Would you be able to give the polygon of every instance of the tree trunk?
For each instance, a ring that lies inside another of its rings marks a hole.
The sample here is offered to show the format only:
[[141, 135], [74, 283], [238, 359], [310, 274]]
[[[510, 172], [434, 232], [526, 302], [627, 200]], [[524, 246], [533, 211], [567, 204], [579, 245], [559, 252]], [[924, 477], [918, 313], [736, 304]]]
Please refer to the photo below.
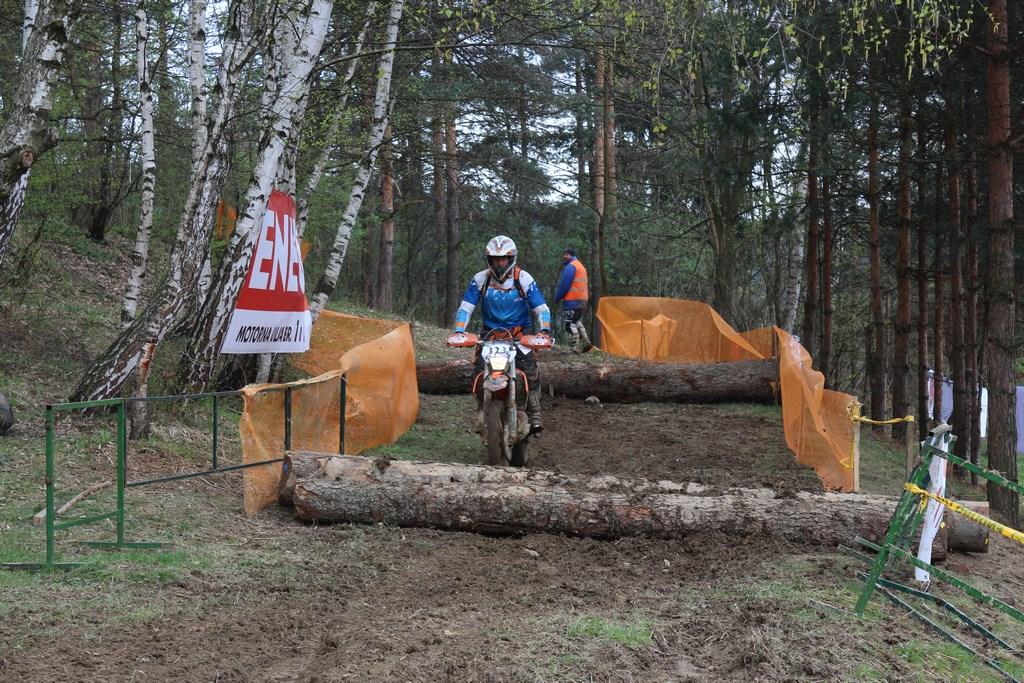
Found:
[[779, 326], [791, 334], [797, 334], [796, 326], [801, 292], [802, 279], [805, 268], [805, 233], [798, 225], [796, 229], [791, 229], [785, 237], [786, 243], [786, 263], [783, 275], [784, 287], [780, 306], [781, 314]]
[[[965, 322], [965, 354], [966, 378], [969, 400], [967, 404], [969, 412], [969, 460], [972, 464], [980, 465], [980, 390], [981, 383], [978, 370], [978, 290], [979, 286], [977, 241], [974, 235], [977, 227], [978, 217], [977, 188], [977, 169], [975, 153], [969, 155], [967, 169], [967, 208], [966, 212], [967, 228]], [[972, 472], [971, 484], [978, 485], [978, 476]]]
[[[325, 476], [300, 480], [294, 488], [296, 515], [306, 521], [358, 523], [437, 528], [492, 533], [546, 532], [607, 539], [630, 536], [678, 538], [699, 532], [717, 532], [733, 535], [772, 535], [795, 541], [832, 546], [858, 535], [876, 536], [887, 524], [895, 505], [895, 498], [849, 494], [816, 494], [801, 492], [783, 498], [771, 489], [746, 489], [719, 495], [690, 494], [688, 485], [602, 478], [595, 486], [582, 481], [559, 482], [556, 474], [478, 466], [399, 462], [344, 456], [325, 466]], [[509, 472], [513, 482], [489, 482], [495, 469], [497, 476]], [[430, 475], [436, 469], [445, 472], [443, 477]]]
[[832, 281], [833, 243], [834, 238], [831, 211], [831, 174], [825, 174], [822, 179], [823, 234], [822, 251], [822, 274], [821, 278], [822, 298], [822, 341], [820, 369], [824, 376], [825, 386], [833, 386], [835, 382], [835, 369], [833, 365], [833, 341], [832, 322], [834, 311], [833, 304]]
[[192, 160], [193, 168], [198, 165], [206, 145], [206, 128], [207, 90], [205, 78], [206, 0], [190, 0], [189, 50], [188, 55], [189, 77], [191, 96]]
[[311, 317], [315, 323], [335, 288], [344, 262], [354, 225], [363, 201], [370, 176], [387, 123], [391, 81], [398, 30], [404, 6], [404, 0], [393, 0], [390, 8], [384, 46], [377, 71], [378, 75], [373, 105], [372, 122], [368, 137], [366, 152], [359, 164], [345, 211], [339, 224], [325, 268], [310, 298]]
[[[113, 44], [108, 48], [90, 39], [80, 46], [79, 52], [84, 54], [84, 95], [82, 99], [83, 117], [82, 126], [87, 140], [86, 149], [91, 165], [85, 179], [86, 195], [73, 212], [79, 224], [95, 242], [103, 242], [114, 212], [121, 199], [121, 191], [114, 188], [114, 178], [117, 173], [118, 154], [115, 154], [116, 143], [120, 139], [122, 130], [121, 59], [122, 16], [120, 4], [116, 4], [110, 16], [113, 27]], [[105, 81], [102, 76], [103, 55], [107, 49], [110, 53], [110, 81]], [[106, 92], [109, 86], [110, 98], [108, 103]]]
[[617, 180], [615, 134], [616, 127], [614, 105], [614, 61], [610, 55], [605, 54], [603, 88], [602, 96], [603, 100], [603, 143], [604, 150], [603, 159], [605, 167], [603, 189], [605, 194], [599, 244], [599, 274], [602, 293], [608, 293], [608, 286], [605, 247], [608, 235], [614, 228], [617, 216]]
[[392, 159], [392, 137], [390, 123], [386, 128], [381, 155], [381, 205], [380, 210], [381, 222], [380, 248], [378, 273], [377, 304], [378, 308], [389, 312], [393, 307], [394, 231], [394, 183]]
[[[10, 99], [12, 105], [0, 133], [0, 264], [2, 262], [23, 207], [31, 168], [35, 160], [57, 143], [56, 132], [48, 126], [52, 104], [52, 91], [62, 67], [71, 29], [77, 17], [80, 6], [79, 0], [41, 0], [34, 19], [34, 28], [30, 31], [18, 77], [17, 88]], [[26, 6], [26, 32], [28, 10]]]
[[935, 245], [934, 250], [934, 328], [933, 332], [934, 352], [934, 368], [936, 380], [934, 415], [936, 420], [940, 420], [944, 409], [940, 388], [942, 379], [946, 373], [945, 355], [946, 341], [945, 310], [947, 305], [945, 289], [945, 274], [946, 262], [944, 244], [945, 232], [942, 228], [942, 164], [937, 164], [934, 204]]
[[[313, 0], [304, 19], [295, 30], [299, 33], [284, 45], [278, 81], [273, 88], [276, 93], [265, 123], [257, 158], [248, 190], [234, 230], [215, 278], [199, 313], [199, 319], [179, 366], [178, 380], [187, 390], [204, 390], [209, 384], [223, 340], [248, 270], [267, 205], [292, 128], [301, 118], [300, 107], [308, 91], [312, 71], [319, 58], [331, 17], [334, 0]], [[283, 33], [290, 37], [293, 29], [289, 28]]]
[[[910, 172], [912, 137], [910, 107], [904, 100], [901, 104], [900, 124], [898, 202], [898, 245], [896, 269], [897, 279], [897, 311], [894, 342], [892, 395], [892, 416], [901, 418], [910, 412], [908, 390], [909, 366], [909, 339], [911, 324], [911, 286], [910, 267], [911, 181]], [[900, 422], [893, 425], [892, 436], [899, 443], [904, 443], [907, 423]]]
[[594, 306], [605, 293], [601, 276], [605, 252], [604, 243], [606, 184], [605, 174], [607, 169], [604, 157], [606, 151], [604, 126], [605, 117], [604, 106], [605, 76], [605, 63], [604, 48], [599, 44], [595, 54], [595, 77], [593, 94], [594, 102], [594, 156], [592, 168], [595, 218], [596, 218], [593, 246], [597, 263], [598, 277], [594, 278], [595, 299]]
[[[988, 0], [988, 49], [986, 82], [989, 216], [990, 231], [987, 336], [986, 348], [989, 390], [988, 452], [989, 467], [1011, 481], [1018, 481], [1016, 450], [1015, 396], [1015, 286], [1014, 257], [1015, 251], [1013, 197], [1013, 153], [1010, 146], [1011, 124], [1010, 81], [1008, 46], [1008, 16], [1006, 0]], [[1018, 494], [989, 481], [988, 499], [994, 512], [999, 514], [1014, 528], [1021, 527]]]
[[818, 121], [816, 112], [812, 112], [810, 119], [810, 133], [807, 178], [807, 205], [808, 225], [806, 253], [806, 288], [801, 343], [813, 358], [816, 354], [818, 345], [817, 324], [819, 297], [818, 283], [819, 267], [819, 216], [817, 171], [818, 171]]
[[122, 305], [121, 318], [121, 331], [125, 330], [135, 318], [148, 263], [150, 237], [152, 229], [156, 172], [154, 133], [154, 106], [150, 72], [147, 61], [148, 19], [145, 0], [140, 0], [136, 13], [137, 65], [137, 74], [139, 86], [142, 170], [142, 181], [139, 220], [132, 258], [131, 268]]
[[[867, 199], [869, 207], [869, 243], [871, 306], [872, 323], [874, 332], [871, 353], [871, 417], [877, 421], [886, 418], [885, 399], [887, 356], [885, 320], [883, 313], [881, 267], [880, 231], [879, 155], [878, 138], [879, 116], [879, 102], [877, 93], [873, 86], [874, 79], [872, 74], [870, 93], [871, 107], [867, 134], [868, 154], [868, 186]], [[882, 431], [884, 427], [876, 426], [875, 431]]]
[[[928, 401], [928, 322], [929, 318], [928, 275], [928, 232], [925, 208], [927, 201], [927, 193], [924, 178], [924, 167], [927, 156], [927, 142], [924, 116], [920, 112], [917, 118], [918, 138], [918, 163], [917, 168], [918, 204], [920, 208], [917, 222], [917, 314], [916, 319], [917, 341], [917, 410], [919, 418], [917, 422], [918, 440], [923, 440], [928, 436], [929, 426], [927, 417]], [[933, 384], [937, 398], [941, 392], [940, 378], [936, 376]]]
[[580, 211], [579, 215], [584, 215], [583, 210], [588, 200], [589, 183], [586, 174], [586, 156], [584, 151], [586, 147], [586, 142], [585, 138], [586, 132], [585, 122], [586, 118], [586, 106], [579, 104], [584, 101], [584, 93], [582, 67], [578, 56], [574, 61], [575, 94], [577, 103], [574, 107], [575, 125], [575, 142], [577, 201], [577, 205]]
[[[734, 401], [774, 402], [779, 378], [777, 361], [773, 359], [709, 364], [676, 365], [635, 361], [617, 361], [613, 363], [598, 365], [583, 362], [540, 361], [540, 370], [545, 386], [566, 397], [584, 399], [590, 396], [609, 402], [711, 402]], [[473, 362], [466, 360], [422, 362], [417, 364], [417, 379], [420, 391], [424, 393], [453, 394], [469, 393], [474, 382]]]
[[22, 25], [22, 53], [23, 59], [27, 52], [28, 42], [35, 27], [36, 19], [40, 4], [40, 0], [25, 0], [24, 7], [24, 13]]
[[[431, 122], [432, 129], [431, 150], [432, 176], [433, 226], [434, 248], [439, 249], [441, 245], [446, 245], [447, 232], [444, 151], [444, 124], [442, 115], [436, 113]], [[437, 312], [439, 324], [443, 327], [448, 327], [452, 321], [447, 320], [447, 303], [446, 299], [447, 287], [446, 273], [444, 278], [439, 271], [440, 258], [436, 258], [430, 268], [433, 283], [431, 290], [439, 301], [444, 302], [443, 309]]]
[[501, 467], [484, 467], [473, 464], [434, 462], [422, 463], [391, 460], [385, 457], [372, 458], [307, 451], [292, 451], [284, 454], [279, 485], [279, 502], [285, 505], [293, 506], [295, 486], [301, 481], [320, 478], [339, 479], [351, 478], [365, 479], [367, 475], [393, 468], [389, 476], [399, 476], [406, 482], [428, 485], [470, 483], [504, 486], [515, 485], [535, 485], [579, 489], [596, 492], [613, 492], [626, 484], [633, 493], [652, 493], [692, 495], [713, 494], [716, 489], [712, 486], [694, 483], [679, 483], [663, 480], [625, 479], [612, 476], [590, 476], [521, 468]]
[[[951, 101], [947, 97], [944, 151], [947, 161], [947, 213], [949, 224], [951, 273], [950, 280], [951, 312], [950, 321], [952, 341], [951, 368], [954, 393], [952, 420], [953, 433], [959, 437], [954, 444], [954, 454], [967, 461], [971, 436], [968, 417], [969, 393], [966, 375], [965, 340], [963, 320], [964, 299], [963, 274], [963, 229], [961, 217], [960, 188], [960, 165], [956, 126], [956, 111]], [[963, 473], [958, 467], [955, 471]]]
[[445, 171], [446, 183], [446, 279], [445, 302], [445, 321], [449, 326], [461, 301], [461, 288], [459, 250], [460, 238], [459, 207], [459, 153], [457, 143], [455, 116], [456, 118], [455, 106], [451, 106], [445, 121], [445, 135], [446, 157]]

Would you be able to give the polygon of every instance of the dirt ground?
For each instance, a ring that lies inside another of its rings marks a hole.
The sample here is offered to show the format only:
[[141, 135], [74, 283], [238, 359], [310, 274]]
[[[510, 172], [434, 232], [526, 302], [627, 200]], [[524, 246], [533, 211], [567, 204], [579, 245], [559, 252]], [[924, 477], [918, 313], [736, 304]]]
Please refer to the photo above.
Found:
[[541, 469], [560, 469], [566, 472], [590, 475], [614, 474], [619, 476], [694, 482], [725, 487], [770, 488], [815, 491], [823, 491], [821, 483], [812, 470], [797, 463], [786, 445], [776, 409], [769, 406], [729, 404], [725, 406], [660, 404], [621, 405], [588, 405], [580, 401], [544, 398], [546, 431], [531, 443], [531, 466]]
[[[993, 680], [978, 663], [964, 664], [908, 617], [875, 599], [866, 617], [857, 619], [841, 611], [853, 605], [857, 562], [828, 549], [765, 538], [698, 535], [676, 541], [630, 539], [608, 542], [544, 535], [496, 537], [418, 529], [300, 525], [286, 510], [272, 509], [251, 521], [240, 517], [239, 477], [233, 476], [163, 485], [130, 495], [136, 536], [156, 528], [176, 542], [174, 550], [128, 552], [76, 573], [32, 576], [0, 584], [0, 681], [666, 681]], [[819, 489], [814, 473], [793, 463], [773, 408], [740, 406], [590, 405], [558, 398], [546, 403], [547, 430], [533, 447], [532, 466], [569, 472], [689, 480], [713, 484]], [[417, 449], [424, 434], [469, 434], [472, 419], [461, 397], [424, 397], [419, 424], [408, 437]], [[1009, 555], [1002, 543], [988, 557], [955, 559], [959, 571], [982, 578]], [[176, 471], [183, 464], [145, 455], [136, 458], [138, 472]], [[480, 452], [477, 439], [452, 439], [451, 459], [472, 460]], [[1002, 578], [1004, 592], [1022, 584], [1019, 564]]]

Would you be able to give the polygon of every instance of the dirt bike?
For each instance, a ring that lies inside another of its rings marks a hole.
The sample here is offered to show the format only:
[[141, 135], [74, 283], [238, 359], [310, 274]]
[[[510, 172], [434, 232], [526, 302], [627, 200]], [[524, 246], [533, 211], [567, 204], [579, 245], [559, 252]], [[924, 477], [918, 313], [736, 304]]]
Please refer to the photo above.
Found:
[[524, 372], [516, 368], [516, 345], [535, 350], [552, 348], [554, 342], [549, 335], [523, 335], [516, 341], [504, 330], [492, 330], [484, 340], [471, 333], [455, 333], [448, 337], [445, 345], [452, 348], [479, 347], [485, 370], [474, 378], [472, 392], [478, 399], [483, 418], [482, 436], [487, 450], [486, 465], [525, 467], [527, 463], [530, 428], [525, 406], [530, 387]]

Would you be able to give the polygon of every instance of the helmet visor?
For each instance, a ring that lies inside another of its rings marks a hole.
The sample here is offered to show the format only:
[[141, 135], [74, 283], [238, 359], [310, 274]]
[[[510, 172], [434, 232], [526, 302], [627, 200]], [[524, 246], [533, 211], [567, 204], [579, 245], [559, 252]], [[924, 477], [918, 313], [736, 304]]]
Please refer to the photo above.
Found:
[[510, 255], [496, 256], [487, 255], [487, 259], [488, 267], [496, 278], [500, 281], [505, 279], [511, 271], [515, 264], [515, 257]]

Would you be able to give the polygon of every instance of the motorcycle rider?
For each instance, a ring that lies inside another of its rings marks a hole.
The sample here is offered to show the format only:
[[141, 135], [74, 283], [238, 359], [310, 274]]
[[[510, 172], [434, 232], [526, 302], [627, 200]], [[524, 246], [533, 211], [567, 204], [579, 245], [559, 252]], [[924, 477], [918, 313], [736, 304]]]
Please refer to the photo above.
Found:
[[593, 348], [582, 321], [588, 302], [588, 275], [585, 267], [576, 257], [574, 248], [568, 246], [563, 253], [563, 264], [555, 295], [555, 304], [562, 302], [563, 316], [566, 331], [571, 335], [571, 345], [574, 353], [586, 353]]
[[[475, 308], [480, 304], [482, 323], [481, 336], [486, 338], [489, 333], [506, 334], [517, 340], [521, 335], [532, 333], [534, 326], [531, 314], [537, 317], [540, 334], [551, 334], [551, 314], [540, 289], [533, 277], [517, 265], [517, 247], [508, 236], [498, 235], [489, 241], [485, 248], [486, 269], [475, 274], [468, 285], [455, 316], [454, 331], [464, 333]], [[526, 375], [530, 390], [527, 396], [526, 408], [532, 435], [544, 430], [541, 416], [539, 371], [534, 353], [517, 346], [516, 367]], [[478, 348], [475, 363], [475, 375], [484, 371], [484, 363]], [[483, 413], [479, 413], [481, 424]]]

